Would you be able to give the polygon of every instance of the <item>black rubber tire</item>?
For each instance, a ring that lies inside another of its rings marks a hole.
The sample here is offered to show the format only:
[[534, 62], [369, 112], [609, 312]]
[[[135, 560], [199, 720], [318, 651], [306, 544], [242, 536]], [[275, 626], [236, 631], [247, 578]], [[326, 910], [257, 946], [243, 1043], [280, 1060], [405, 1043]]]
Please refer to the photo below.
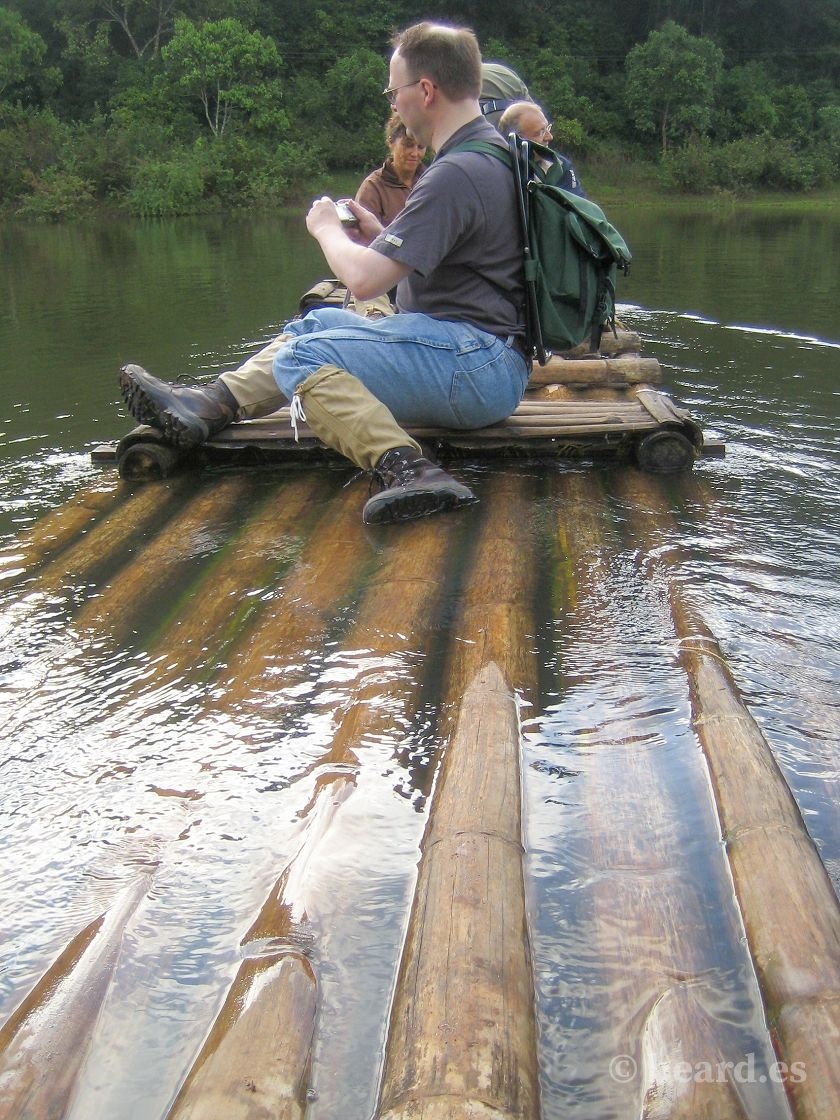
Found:
[[118, 452], [117, 465], [120, 478], [131, 481], [149, 481], [163, 479], [170, 476], [177, 468], [180, 458], [177, 449], [161, 442], [153, 441], [139, 441], [130, 443]]
[[689, 438], [680, 431], [672, 428], [661, 428], [643, 437], [636, 446], [636, 459], [640, 468], [651, 473], [673, 473], [692, 468], [697, 457], [696, 448]]

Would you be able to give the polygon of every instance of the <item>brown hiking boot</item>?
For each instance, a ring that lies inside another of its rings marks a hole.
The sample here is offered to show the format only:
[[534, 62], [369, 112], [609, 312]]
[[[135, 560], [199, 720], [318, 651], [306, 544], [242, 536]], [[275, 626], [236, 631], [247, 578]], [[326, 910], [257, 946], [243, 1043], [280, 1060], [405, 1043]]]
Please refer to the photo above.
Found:
[[404, 521], [454, 509], [478, 501], [470, 489], [450, 476], [438, 466], [420, 455], [412, 447], [398, 447], [388, 451], [379, 458], [373, 471], [374, 477], [383, 488], [367, 501], [363, 510], [363, 522], [370, 524], [380, 524]]
[[138, 365], [125, 365], [120, 371], [119, 382], [124, 402], [131, 415], [141, 423], [150, 425], [160, 430], [167, 441], [182, 448], [197, 446], [233, 422], [239, 407], [235, 397], [221, 380], [191, 387], [174, 385], [161, 381]]

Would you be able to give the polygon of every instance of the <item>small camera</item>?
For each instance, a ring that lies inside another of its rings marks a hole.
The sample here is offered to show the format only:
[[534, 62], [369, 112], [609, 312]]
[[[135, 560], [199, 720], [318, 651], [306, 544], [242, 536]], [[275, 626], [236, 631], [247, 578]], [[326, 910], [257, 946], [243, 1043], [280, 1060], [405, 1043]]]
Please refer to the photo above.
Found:
[[358, 218], [353, 212], [348, 204], [349, 200], [345, 199], [339, 199], [336, 203], [336, 210], [342, 225], [354, 228], [358, 228], [360, 223]]

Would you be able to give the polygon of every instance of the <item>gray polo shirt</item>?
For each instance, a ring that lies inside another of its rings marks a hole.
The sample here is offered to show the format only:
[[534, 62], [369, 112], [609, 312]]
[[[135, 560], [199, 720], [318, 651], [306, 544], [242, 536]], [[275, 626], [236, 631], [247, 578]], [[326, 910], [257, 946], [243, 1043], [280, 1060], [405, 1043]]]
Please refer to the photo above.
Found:
[[519, 214], [512, 171], [494, 156], [475, 152], [446, 153], [465, 140], [482, 139], [504, 144], [496, 130], [480, 116], [459, 130], [447, 141], [423, 176], [410, 191], [404, 211], [372, 243], [371, 248], [413, 269], [397, 286], [397, 308], [402, 312], [421, 312], [435, 318], [469, 322], [497, 336], [524, 335], [522, 245]]

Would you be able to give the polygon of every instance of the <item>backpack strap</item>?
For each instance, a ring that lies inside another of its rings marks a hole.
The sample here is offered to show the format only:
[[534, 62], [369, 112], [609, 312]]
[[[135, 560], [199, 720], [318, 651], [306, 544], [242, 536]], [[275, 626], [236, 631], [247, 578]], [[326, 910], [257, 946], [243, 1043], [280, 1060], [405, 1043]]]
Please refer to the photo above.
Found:
[[470, 140], [461, 142], [443, 154], [447, 155], [457, 152], [464, 152], [469, 151], [492, 155], [511, 167], [513, 163], [509, 149], [493, 142], [482, 140]]
[[496, 112], [503, 112], [508, 108], [515, 103], [515, 99], [485, 98], [480, 98], [479, 102], [482, 114], [486, 116], [491, 113]]

